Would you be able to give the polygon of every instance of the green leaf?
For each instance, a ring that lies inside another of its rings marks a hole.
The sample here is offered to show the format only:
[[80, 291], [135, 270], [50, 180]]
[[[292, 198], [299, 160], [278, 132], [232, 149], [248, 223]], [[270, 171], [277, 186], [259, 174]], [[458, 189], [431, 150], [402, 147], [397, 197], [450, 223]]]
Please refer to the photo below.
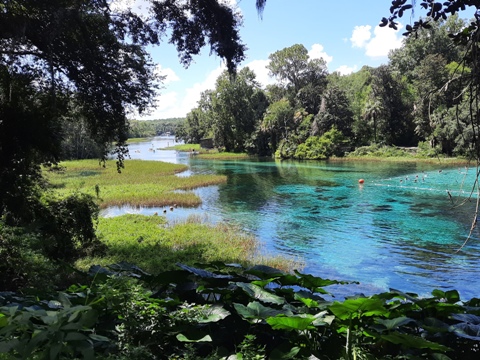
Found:
[[344, 282], [335, 280], [324, 279], [308, 274], [302, 274], [295, 270], [296, 275], [299, 276], [299, 285], [304, 287], [314, 292], [319, 292], [329, 294], [321, 287], [337, 284], [348, 284], [348, 282]]
[[8, 317], [7, 319], [6, 315], [0, 313], [0, 327], [3, 327], [7, 325], [8, 323]]
[[478, 325], [480, 325], [480, 316], [479, 316], [472, 314], [453, 314], [452, 313], [451, 318], [456, 320], [473, 324]]
[[393, 330], [398, 329], [398, 328], [411, 322], [415, 322], [415, 320], [407, 317], [397, 317], [399, 318], [389, 319], [376, 319], [377, 323], [382, 325], [385, 326], [386, 330]]
[[95, 341], [102, 342], [110, 342], [110, 339], [104, 336], [103, 336], [96, 334], [89, 334], [89, 338]]
[[283, 311], [274, 309], [267, 307], [263, 306], [260, 302], [250, 302], [246, 307], [242, 304], [234, 303], [234, 307], [239, 315], [246, 319], [267, 319], [265, 318], [276, 316], [280, 314], [285, 313]]
[[340, 319], [344, 320], [359, 316], [387, 315], [389, 313], [387, 309], [383, 306], [383, 301], [379, 299], [367, 298], [358, 298], [354, 299], [348, 299], [341, 303], [336, 301], [328, 308], [332, 313]]
[[211, 342], [212, 340], [210, 336], [211, 335], [204, 335], [203, 337], [199, 338], [191, 338], [193, 337], [188, 338], [184, 335], [182, 334], [178, 334], [176, 337], [179, 341], [184, 342], [195, 342], [193, 343], [202, 342]]
[[312, 323], [314, 326], [318, 326], [331, 325], [336, 316], [332, 315], [329, 315], [327, 311], [322, 311], [314, 316], [315, 318], [314, 322]]
[[291, 316], [287, 317], [283, 315], [275, 316], [277, 317], [273, 317], [266, 319], [267, 323], [271, 325], [273, 329], [278, 330], [287, 330], [292, 331], [290, 330], [302, 331], [308, 329], [314, 329], [312, 323], [316, 320], [314, 316], [306, 314], [302, 316]]
[[381, 338], [395, 344], [400, 344], [409, 348], [427, 348], [433, 350], [441, 351], [445, 352], [451, 349], [446, 346], [433, 342], [424, 339], [420, 337], [407, 334], [394, 333], [386, 335], [382, 335]]
[[225, 318], [230, 315], [230, 312], [225, 309], [221, 306], [212, 306], [204, 310], [204, 317], [197, 322], [202, 323], [206, 323], [217, 322], [224, 319]]
[[237, 282], [236, 285], [241, 288], [249, 295], [253, 298], [257, 299], [264, 302], [278, 304], [282, 304], [286, 301], [284, 299], [278, 296], [273, 294], [262, 288], [254, 284], [248, 283]]
[[460, 301], [460, 296], [457, 290], [450, 290], [445, 293], [445, 296], [448, 302], [451, 303], [456, 303]]

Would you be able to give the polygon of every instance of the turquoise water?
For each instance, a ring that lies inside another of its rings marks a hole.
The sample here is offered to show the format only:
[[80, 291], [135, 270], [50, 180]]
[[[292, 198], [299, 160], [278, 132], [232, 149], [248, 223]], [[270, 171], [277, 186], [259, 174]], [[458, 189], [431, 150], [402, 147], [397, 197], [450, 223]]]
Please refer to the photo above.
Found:
[[[237, 224], [257, 237], [262, 244], [262, 252], [269, 254], [280, 254], [302, 259], [306, 265], [303, 271], [326, 278], [357, 281], [362, 284], [349, 287], [347, 292], [362, 292], [367, 294], [392, 288], [428, 295], [435, 288], [446, 290], [457, 289], [464, 299], [480, 296], [480, 254], [479, 233], [476, 229], [466, 246], [457, 252], [467, 237], [474, 217], [476, 196], [468, 201], [476, 170], [454, 167], [449, 168], [441, 165], [332, 162], [254, 161], [205, 161], [179, 154], [179, 162], [188, 162], [190, 169], [185, 175], [200, 173], [215, 173], [228, 175], [227, 184], [197, 190], [203, 201], [199, 209], [176, 209], [166, 215], [172, 222], [193, 214], [205, 216], [210, 222], [225, 221]], [[160, 209], [136, 209], [141, 213], [150, 214]], [[111, 209], [107, 215], [115, 215], [128, 209]], [[365, 179], [363, 186], [358, 183], [359, 179]]]

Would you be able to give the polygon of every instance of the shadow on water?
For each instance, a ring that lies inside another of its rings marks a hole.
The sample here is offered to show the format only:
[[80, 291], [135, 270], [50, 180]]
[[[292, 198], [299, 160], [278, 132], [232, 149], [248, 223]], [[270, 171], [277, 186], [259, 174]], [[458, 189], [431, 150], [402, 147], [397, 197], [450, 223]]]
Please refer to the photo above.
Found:
[[[178, 209], [165, 215], [171, 222], [190, 215], [208, 216], [210, 221], [231, 221], [259, 237], [265, 253], [302, 257], [306, 263], [305, 272], [327, 278], [358, 281], [362, 284], [352, 287], [351, 291], [368, 293], [395, 288], [428, 296], [434, 288], [459, 290], [463, 299], [480, 296], [475, 285], [480, 277], [480, 259], [479, 232], [475, 230], [472, 240], [460, 252], [456, 253], [468, 235], [474, 215], [474, 201], [457, 208], [451, 202], [465, 199], [473, 182], [474, 171], [463, 169], [443, 167], [425, 164], [401, 164], [338, 162], [306, 162], [259, 160], [206, 161], [196, 158], [183, 159], [191, 167], [187, 174], [214, 173], [227, 175], [227, 184], [195, 190], [203, 202], [198, 209]], [[152, 214], [159, 209], [140, 209], [144, 214]], [[357, 182], [359, 178], [365, 179], [363, 186]]]

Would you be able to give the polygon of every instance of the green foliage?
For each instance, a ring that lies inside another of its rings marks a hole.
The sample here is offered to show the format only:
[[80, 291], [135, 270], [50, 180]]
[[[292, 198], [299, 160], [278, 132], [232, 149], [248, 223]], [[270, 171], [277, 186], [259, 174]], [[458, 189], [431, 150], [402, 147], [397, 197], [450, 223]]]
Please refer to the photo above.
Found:
[[171, 118], [167, 119], [151, 120], [146, 121], [136, 120], [130, 120], [129, 123], [128, 138], [139, 138], [152, 137], [160, 135], [164, 135], [168, 134], [172, 135], [176, 135], [178, 127], [182, 125], [185, 120], [184, 118]]
[[329, 131], [325, 132], [322, 136], [312, 136], [307, 139], [305, 143], [298, 145], [293, 158], [301, 159], [314, 160], [327, 159], [334, 155], [339, 156], [343, 155], [342, 150], [346, 141], [342, 133], [333, 126]]
[[349, 153], [348, 156], [353, 157], [359, 156], [374, 157], [412, 157], [412, 154], [403, 149], [391, 146], [387, 146], [378, 144], [374, 144], [369, 146], [364, 146], [356, 148], [355, 151]]
[[75, 285], [60, 293], [55, 300], [27, 298], [0, 293], [0, 340], [0, 352], [17, 358], [46, 357], [53, 359], [68, 357], [115, 359], [262, 359], [266, 358], [305, 359], [311, 358], [326, 359], [382, 358], [387, 359], [422, 358], [427, 359], [474, 358], [479, 337], [476, 330], [479, 324], [478, 299], [462, 302], [457, 292], [434, 290], [431, 298], [420, 298], [414, 294], [406, 294], [396, 290], [367, 297], [360, 296], [332, 302], [321, 295], [327, 293], [325, 286], [349, 284], [298, 273], [287, 274], [275, 269], [261, 266], [246, 269], [237, 264], [214, 263], [195, 267], [178, 264], [178, 269], [151, 275], [136, 266], [126, 263], [113, 264], [108, 268], [92, 267], [90, 272], [94, 277], [90, 285]]
[[41, 283], [44, 289], [50, 288], [58, 279], [58, 267], [51, 262], [45, 255], [42, 250], [42, 244], [41, 237], [38, 233], [30, 232], [23, 228], [16, 228], [8, 226], [0, 221], [0, 257], [2, 261], [0, 264], [0, 291], [32, 288]]

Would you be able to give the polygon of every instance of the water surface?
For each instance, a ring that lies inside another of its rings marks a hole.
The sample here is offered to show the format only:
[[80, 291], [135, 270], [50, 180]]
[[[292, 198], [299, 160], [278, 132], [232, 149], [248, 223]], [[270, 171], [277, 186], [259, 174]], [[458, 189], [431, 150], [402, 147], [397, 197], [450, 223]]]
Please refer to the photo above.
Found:
[[[264, 160], [260, 161], [242, 160], [227, 161], [201, 160], [186, 153], [172, 153], [168, 155], [172, 162], [189, 164], [190, 170], [185, 175], [200, 173], [214, 173], [227, 175], [227, 184], [195, 190], [202, 199], [202, 205], [195, 209], [178, 209], [165, 215], [171, 221], [177, 221], [193, 214], [203, 216], [212, 222], [221, 221], [233, 222], [255, 235], [263, 245], [263, 252], [270, 254], [281, 254], [304, 259], [306, 266], [304, 271], [321, 277], [362, 282], [348, 291], [370, 293], [394, 288], [427, 296], [435, 288], [446, 290], [458, 289], [464, 299], [480, 296], [478, 281], [480, 277], [480, 259], [479, 232], [475, 230], [469, 243], [457, 252], [467, 237], [474, 217], [476, 197], [468, 201], [476, 169], [410, 163], [394, 164], [363, 162], [309, 162]], [[105, 215], [110, 216], [129, 211], [151, 214], [162, 209], [122, 209], [108, 209]], [[162, 150], [156, 150], [154, 154], [161, 159]], [[363, 186], [358, 183], [359, 179], [365, 179]]]

